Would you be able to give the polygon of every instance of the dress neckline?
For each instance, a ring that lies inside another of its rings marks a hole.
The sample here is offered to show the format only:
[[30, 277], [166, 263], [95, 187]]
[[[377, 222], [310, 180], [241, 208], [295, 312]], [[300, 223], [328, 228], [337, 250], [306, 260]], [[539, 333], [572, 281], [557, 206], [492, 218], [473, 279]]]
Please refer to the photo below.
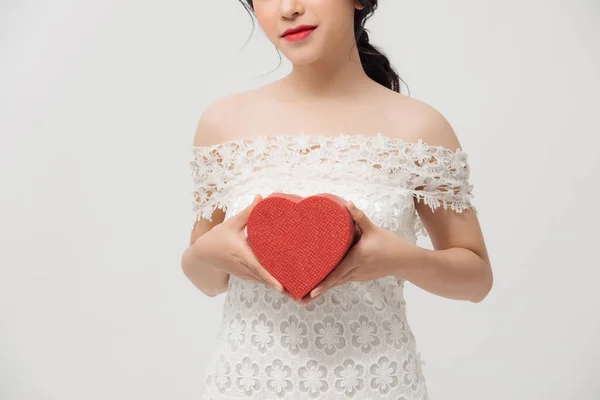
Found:
[[233, 139], [205, 146], [200, 146], [192, 145], [192, 149], [199, 150], [212, 150], [230, 146], [234, 144], [258, 141], [297, 140], [308, 142], [313, 141], [317, 144], [331, 140], [335, 141], [350, 140], [363, 143], [377, 141], [383, 142], [388, 145], [410, 148], [412, 150], [419, 150], [424, 151], [428, 149], [437, 149], [445, 153], [449, 153], [453, 155], [465, 154], [464, 150], [459, 146], [455, 151], [449, 148], [441, 145], [431, 145], [419, 138], [417, 142], [408, 141], [398, 138], [385, 135], [378, 131], [376, 135], [367, 135], [355, 133], [347, 133], [341, 132], [335, 136], [318, 134], [307, 134], [302, 131], [297, 134], [285, 134], [263, 135]]

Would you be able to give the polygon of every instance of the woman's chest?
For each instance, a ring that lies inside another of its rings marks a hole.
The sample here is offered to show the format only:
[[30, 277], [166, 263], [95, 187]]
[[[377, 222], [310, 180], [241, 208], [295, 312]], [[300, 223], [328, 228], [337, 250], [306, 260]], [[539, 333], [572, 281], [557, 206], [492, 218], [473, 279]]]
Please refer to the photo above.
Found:
[[408, 111], [402, 96], [370, 80], [357, 91], [357, 95], [347, 94], [334, 97], [323, 96], [319, 98], [312, 97], [304, 100], [295, 93], [278, 88], [278, 83], [264, 88], [249, 92], [240, 100], [235, 114], [228, 119], [227, 131], [231, 133], [231, 138], [241, 138], [250, 136], [277, 135], [284, 133], [296, 134], [300, 131], [330, 137], [337, 136], [339, 132], [371, 134], [378, 132], [393, 132], [409, 140], [414, 134], [411, 128], [414, 115]]
[[380, 184], [348, 179], [329, 179], [325, 177], [314, 177], [309, 179], [298, 177], [285, 178], [281, 176], [263, 176], [254, 177], [231, 187], [229, 192], [226, 218], [239, 212], [250, 205], [256, 194], [260, 194], [263, 198], [275, 192], [295, 194], [304, 197], [325, 193], [334, 194], [346, 200], [350, 200], [360, 209], [378, 226], [400, 234], [410, 240], [414, 236], [415, 212], [414, 198], [409, 191], [401, 187], [392, 187]]
[[398, 233], [410, 240], [416, 240], [416, 233], [426, 234], [415, 208], [415, 202], [421, 199], [434, 210], [442, 205], [459, 211], [471, 207], [472, 186], [469, 182], [469, 167], [466, 154], [460, 149], [453, 151], [442, 146], [432, 146], [422, 141], [410, 142], [380, 134], [369, 136], [341, 133], [336, 136], [302, 134], [297, 134], [251, 137], [223, 142], [210, 146], [195, 146], [192, 150], [191, 166], [193, 181], [193, 206], [196, 222], [201, 218], [210, 219], [215, 208], [225, 209], [227, 218], [248, 206], [257, 193], [265, 197], [274, 192], [292, 193], [304, 197], [321, 193], [330, 193], [352, 201], [377, 225]]

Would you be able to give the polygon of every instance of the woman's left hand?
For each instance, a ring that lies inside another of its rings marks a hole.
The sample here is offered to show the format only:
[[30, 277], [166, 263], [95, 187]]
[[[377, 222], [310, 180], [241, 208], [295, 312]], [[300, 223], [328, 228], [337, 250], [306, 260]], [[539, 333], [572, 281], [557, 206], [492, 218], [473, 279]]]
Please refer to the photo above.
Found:
[[337, 265], [309, 294], [302, 299], [302, 304], [307, 304], [319, 295], [333, 287], [354, 281], [361, 282], [373, 280], [390, 275], [401, 275], [402, 266], [415, 261], [416, 251], [420, 248], [409, 242], [401, 236], [393, 232], [375, 225], [367, 216], [350, 201], [347, 201], [346, 206], [361, 232], [360, 238], [349, 250], [344, 257]]

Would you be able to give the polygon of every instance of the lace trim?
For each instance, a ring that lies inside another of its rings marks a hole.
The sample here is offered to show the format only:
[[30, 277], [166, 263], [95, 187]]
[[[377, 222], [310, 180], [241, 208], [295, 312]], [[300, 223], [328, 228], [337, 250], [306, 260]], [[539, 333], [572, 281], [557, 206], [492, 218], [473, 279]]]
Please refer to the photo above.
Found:
[[[423, 200], [434, 212], [440, 205], [460, 213], [464, 210], [470, 208], [477, 212], [471, 202], [473, 185], [469, 183], [470, 169], [465, 152], [460, 148], [454, 151], [442, 146], [428, 144], [420, 139], [416, 142], [408, 142], [378, 133], [374, 136], [342, 133], [338, 136], [311, 135], [300, 133], [237, 139], [209, 146], [192, 146], [192, 158], [190, 162], [193, 180], [193, 209], [197, 222], [201, 217], [212, 221], [212, 214], [217, 207], [226, 211], [228, 202], [227, 191], [229, 182], [248, 179], [257, 173], [294, 174], [307, 178], [316, 176], [329, 177], [347, 177], [355, 181], [362, 176], [370, 182], [405, 187], [418, 201]], [[418, 217], [415, 224], [416, 231], [428, 236]]]

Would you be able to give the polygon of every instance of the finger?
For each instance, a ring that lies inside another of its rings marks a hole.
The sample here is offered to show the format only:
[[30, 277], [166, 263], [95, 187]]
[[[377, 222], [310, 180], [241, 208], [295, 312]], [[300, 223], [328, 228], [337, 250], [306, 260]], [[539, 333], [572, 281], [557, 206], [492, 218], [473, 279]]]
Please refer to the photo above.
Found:
[[267, 283], [256, 273], [250, 268], [243, 264], [241, 264], [245, 267], [238, 271], [232, 272], [232, 274], [242, 279], [251, 280], [267, 285]]
[[343, 276], [346, 272], [345, 268], [340, 268], [340, 265], [338, 264], [333, 271], [332, 271], [313, 289], [310, 293], [310, 297], [314, 298], [316, 297], [330, 288], [334, 286], [341, 276]]
[[283, 293], [284, 287], [276, 278], [271, 275], [269, 271], [265, 269], [256, 256], [253, 251], [249, 243], [246, 243], [244, 247], [243, 254], [244, 257], [247, 262], [249, 267], [265, 281], [265, 284], [274, 288], [281, 293]]
[[356, 207], [352, 201], [347, 201], [346, 206], [350, 213], [353, 219], [362, 233], [364, 233], [373, 229], [375, 225], [366, 215], [363, 211]]
[[333, 271], [310, 292], [311, 297], [315, 297], [327, 290], [331, 289], [335, 285], [339, 285], [342, 278], [353, 270], [359, 265], [358, 260], [361, 250], [360, 245], [356, 245], [351, 248], [337, 265]]
[[[253, 280], [268, 285], [267, 281], [266, 281], [252, 268], [252, 264], [255, 263], [255, 257], [251, 251], [248, 255], [247, 247], [241, 246], [241, 248], [233, 254], [234, 257], [237, 262], [237, 264], [234, 271], [229, 271], [237, 276], [251, 276]], [[220, 225], [216, 225], [218, 226], [212, 229], [217, 229]], [[244, 245], [249, 247], [248, 243]]]
[[354, 273], [353, 275], [354, 270], [350, 270], [338, 280], [338, 285], [343, 285], [348, 283], [354, 281]]
[[284, 289], [282, 284], [278, 281], [261, 265], [254, 265], [253, 269], [262, 279], [266, 281], [268, 285], [274, 288], [281, 293], [283, 293]]
[[238, 227], [240, 230], [245, 228], [250, 214], [253, 208], [262, 200], [262, 196], [260, 194], [256, 194], [251, 204], [249, 205], [237, 214], [230, 218], [237, 228]]
[[301, 303], [302, 305], [306, 305], [316, 300], [317, 297], [314, 297], [314, 298], [310, 296], [310, 293], [309, 293], [301, 299]]
[[258, 274], [252, 269], [250, 268], [248, 268], [248, 275], [252, 277], [253, 280], [259, 283], [261, 283], [268, 286], [269, 285], [267, 281], [266, 281]]
[[248, 267], [262, 279], [265, 281], [265, 284], [274, 288], [282, 294], [284, 289], [282, 284], [270, 274], [270, 272], [264, 268], [253, 252], [249, 244], [248, 244], [245, 251], [245, 256], [248, 261]]
[[238, 275], [236, 275], [236, 276], [241, 279], [246, 280], [253, 281], [258, 283], [262, 283], [262, 281], [254, 275], [249, 273], [242, 273]]

